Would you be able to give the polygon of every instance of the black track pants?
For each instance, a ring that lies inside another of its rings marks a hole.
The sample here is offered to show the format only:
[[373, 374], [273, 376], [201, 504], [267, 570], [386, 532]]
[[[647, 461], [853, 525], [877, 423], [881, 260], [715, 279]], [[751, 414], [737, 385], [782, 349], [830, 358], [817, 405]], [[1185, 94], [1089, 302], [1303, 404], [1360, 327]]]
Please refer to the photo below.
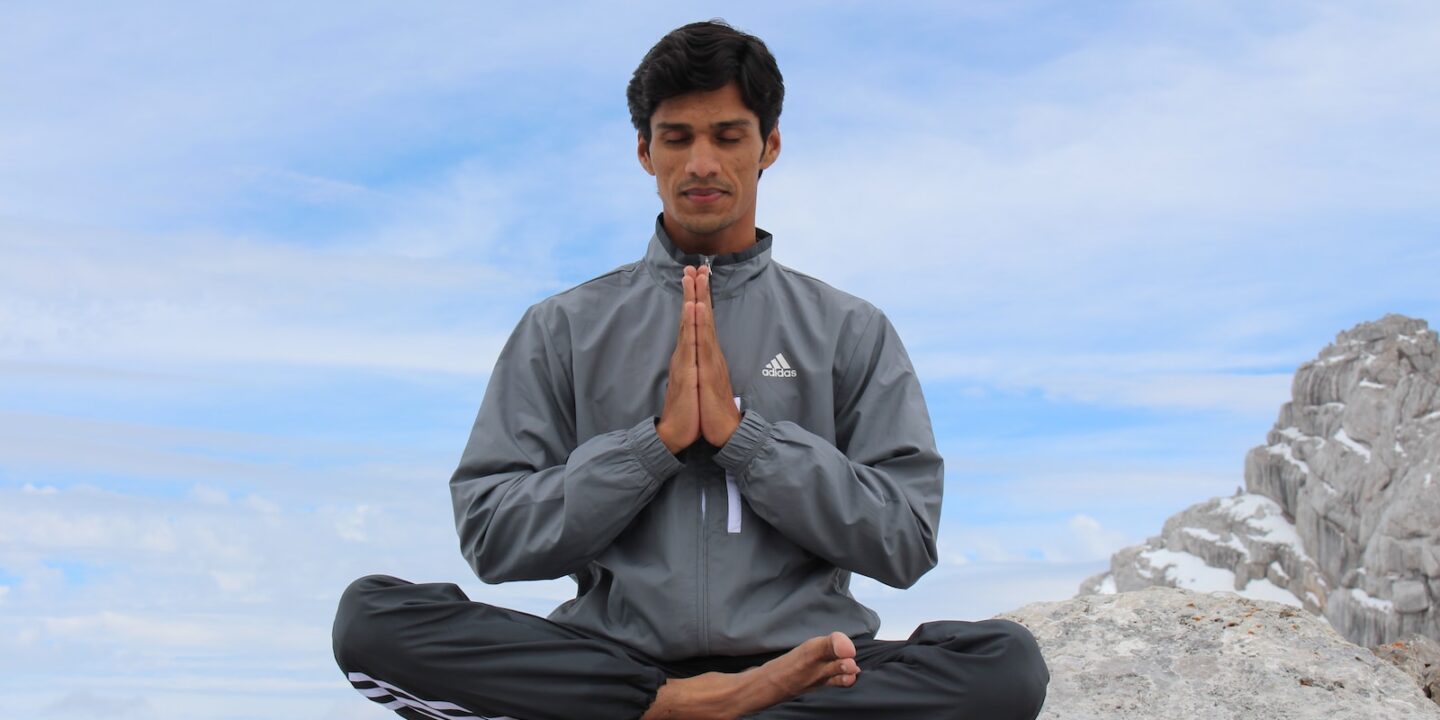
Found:
[[[650, 659], [620, 644], [527, 614], [471, 601], [454, 584], [413, 584], [387, 576], [369, 576], [352, 583], [340, 600], [333, 633], [336, 660], [356, 690], [407, 718], [482, 718], [520, 720], [634, 720], [644, 713], [667, 678], [689, 677], [709, 671], [736, 672], [765, 662], [777, 654], [664, 661]], [[1040, 712], [1049, 675], [1033, 636], [1022, 626], [1002, 619], [977, 622], [937, 622], [922, 624], [907, 641], [855, 640], [861, 673], [852, 688], [823, 688], [748, 717], [760, 720], [859, 718], [893, 720], [1032, 720]]]

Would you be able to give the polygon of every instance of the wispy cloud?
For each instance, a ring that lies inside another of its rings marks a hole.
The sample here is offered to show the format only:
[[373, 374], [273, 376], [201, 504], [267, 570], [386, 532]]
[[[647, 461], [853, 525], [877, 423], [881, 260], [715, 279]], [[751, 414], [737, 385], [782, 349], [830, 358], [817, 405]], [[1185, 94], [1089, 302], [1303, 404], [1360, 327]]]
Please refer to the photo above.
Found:
[[855, 590], [857, 598], [877, 609], [882, 615], [882, 626], [879, 636], [883, 639], [904, 639], [921, 623], [944, 619], [957, 620], [982, 620], [1032, 602], [1063, 600], [1073, 596], [1084, 579], [1108, 567], [1108, 563], [1100, 562], [1070, 563], [1019, 561], [942, 566], [928, 574], [909, 590], [901, 592], [867, 581], [858, 582]]
[[[908, 65], [872, 61], [889, 86], [837, 83], [818, 92], [844, 96], [843, 108], [822, 106], [830, 114], [857, 113], [881, 118], [860, 131], [845, 123], [830, 131], [827, 116], [788, 118], [782, 125], [796, 138], [771, 174], [762, 214], [783, 240], [777, 255], [878, 302], [900, 317], [908, 344], [920, 349], [957, 348], [989, 370], [973, 380], [1004, 385], [1019, 380], [1066, 397], [1162, 407], [1231, 407], [1246, 413], [1273, 401], [1280, 378], [1233, 377], [1225, 369], [1257, 348], [1295, 358], [1318, 345], [1306, 330], [1317, 322], [1356, 323], [1355, 300], [1336, 293], [1363, 275], [1387, 280], [1366, 286], [1371, 300], [1433, 313], [1437, 308], [1419, 261], [1430, 256], [1440, 157], [1433, 145], [1415, 141], [1440, 132], [1440, 101], [1426, 79], [1440, 72], [1433, 8], [1410, 2], [1374, 12], [1335, 5], [1314, 6], [1274, 29], [1246, 15], [1204, 18], [1224, 31], [1202, 43], [1171, 25], [1086, 46], [1015, 72], [985, 73], [967, 69], [959, 57], [923, 71], [952, 81], [922, 96], [906, 93]], [[1135, 379], [1129, 354], [1190, 355], [1190, 374]], [[1407, 227], [1375, 225], [1357, 245], [1336, 238], [1337, 226], [1387, 212], [1422, 216]], [[1116, 362], [1075, 372], [1073, 357], [1110, 353]], [[965, 366], [931, 362], [928, 370], [950, 376]], [[1214, 364], [1196, 369], [1194, 359], [1209, 357]]]

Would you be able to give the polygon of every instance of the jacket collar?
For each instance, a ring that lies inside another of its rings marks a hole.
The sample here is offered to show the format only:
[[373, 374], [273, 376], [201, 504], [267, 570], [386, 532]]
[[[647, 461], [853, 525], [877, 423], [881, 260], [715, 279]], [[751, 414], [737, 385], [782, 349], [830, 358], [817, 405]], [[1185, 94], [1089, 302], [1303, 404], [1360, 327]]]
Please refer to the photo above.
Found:
[[678, 294], [682, 291], [680, 279], [685, 265], [697, 266], [709, 263], [711, 267], [711, 292], [714, 299], [729, 297], [739, 293], [747, 282], [760, 274], [769, 266], [773, 236], [768, 232], [756, 227], [756, 244], [736, 253], [711, 256], [687, 253], [675, 246], [664, 230], [662, 220], [663, 214], [656, 219], [654, 232], [648, 246], [643, 262], [650, 275], [664, 287]]

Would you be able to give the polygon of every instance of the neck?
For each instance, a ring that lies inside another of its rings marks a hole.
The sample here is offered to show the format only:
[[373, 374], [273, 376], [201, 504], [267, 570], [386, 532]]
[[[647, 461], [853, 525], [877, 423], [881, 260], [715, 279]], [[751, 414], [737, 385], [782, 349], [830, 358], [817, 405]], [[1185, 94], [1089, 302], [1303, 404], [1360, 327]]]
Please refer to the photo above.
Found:
[[708, 255], [712, 256], [731, 254], [745, 250], [756, 243], [755, 225], [753, 218], [736, 222], [714, 233], [702, 234], [693, 233], [672, 220], [667, 214], [661, 220], [666, 234], [677, 248], [688, 254]]

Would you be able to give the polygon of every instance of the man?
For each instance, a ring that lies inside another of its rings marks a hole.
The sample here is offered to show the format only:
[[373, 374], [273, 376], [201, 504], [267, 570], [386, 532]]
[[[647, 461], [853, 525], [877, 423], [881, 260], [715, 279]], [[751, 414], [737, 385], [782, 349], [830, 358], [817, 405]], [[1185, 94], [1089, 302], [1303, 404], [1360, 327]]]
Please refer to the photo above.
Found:
[[453, 584], [416, 585], [382, 575], [362, 578], [345, 591], [335, 623], [335, 656], [357, 690], [407, 717], [599, 718], [921, 718], [1030, 719], [1039, 713], [1049, 675], [1029, 632], [1010, 621], [926, 623], [907, 642], [873, 640], [880, 620], [848, 592], [852, 571], [905, 588], [934, 566], [943, 477], [919, 383], [892, 326], [875, 307], [770, 260], [771, 235], [754, 227], [758, 181], [780, 154], [781, 75], [763, 42], [719, 22], [689, 24], [668, 34], [644, 58], [627, 91], [642, 168], [655, 177], [663, 208], [645, 257], [533, 306], [502, 351], [451, 488], [462, 551], [486, 583], [572, 576], [578, 593], [547, 620], [471, 601]]

